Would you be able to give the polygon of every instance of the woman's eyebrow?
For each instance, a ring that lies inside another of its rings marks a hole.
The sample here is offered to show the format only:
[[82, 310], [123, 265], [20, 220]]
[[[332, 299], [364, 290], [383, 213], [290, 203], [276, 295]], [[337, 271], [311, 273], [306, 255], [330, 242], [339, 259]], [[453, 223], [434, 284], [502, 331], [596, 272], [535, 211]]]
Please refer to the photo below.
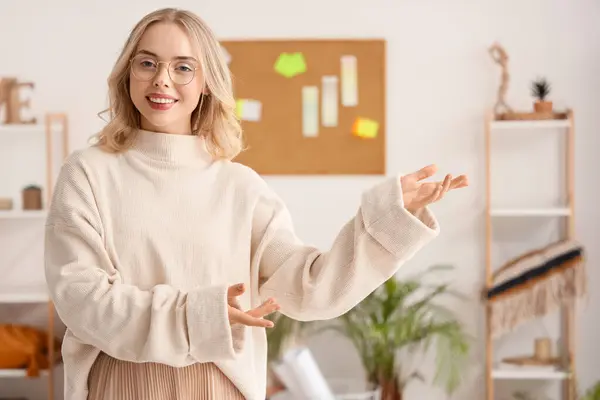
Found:
[[[158, 55], [150, 51], [142, 49], [137, 52], [139, 54], [144, 54], [155, 57], [156, 58], [160, 58]], [[177, 60], [188, 60], [197, 61], [194, 57], [188, 56], [177, 56], [172, 59]]]

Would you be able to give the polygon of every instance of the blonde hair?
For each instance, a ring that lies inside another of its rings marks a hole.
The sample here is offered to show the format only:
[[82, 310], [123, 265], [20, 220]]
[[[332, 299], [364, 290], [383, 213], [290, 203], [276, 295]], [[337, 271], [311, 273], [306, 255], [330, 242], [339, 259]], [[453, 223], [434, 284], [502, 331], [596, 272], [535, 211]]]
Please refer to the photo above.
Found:
[[108, 79], [109, 93], [109, 105], [106, 111], [110, 116], [108, 123], [97, 136], [97, 145], [106, 150], [113, 152], [125, 151], [133, 142], [140, 126], [140, 114], [131, 100], [129, 92], [129, 68], [131, 59], [145, 30], [151, 25], [158, 22], [167, 22], [179, 24], [196, 44], [200, 54], [200, 64], [209, 93], [208, 95], [202, 95], [198, 105], [191, 115], [192, 134], [206, 137], [207, 150], [216, 158], [232, 159], [242, 151], [242, 136], [241, 127], [235, 112], [236, 105], [233, 93], [231, 75], [219, 43], [208, 25], [196, 15], [188, 11], [171, 8], [165, 8], [150, 13], [143, 17], [132, 30]]

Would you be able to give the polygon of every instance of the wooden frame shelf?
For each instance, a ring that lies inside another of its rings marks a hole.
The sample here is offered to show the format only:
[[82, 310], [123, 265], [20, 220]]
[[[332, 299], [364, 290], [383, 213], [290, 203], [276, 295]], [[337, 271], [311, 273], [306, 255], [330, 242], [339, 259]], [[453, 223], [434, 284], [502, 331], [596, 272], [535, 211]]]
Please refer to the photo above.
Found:
[[490, 120], [490, 128], [494, 130], [501, 130], [526, 129], [530, 130], [532, 129], [536, 130], [545, 129], [568, 128], [571, 126], [569, 118], [565, 119], [541, 120]]
[[26, 211], [22, 211], [18, 210], [14, 211], [13, 210], [9, 211], [0, 210], [0, 219], [45, 219], [48, 213], [44, 210]]
[[492, 377], [496, 380], [564, 380], [569, 378], [569, 374], [567, 372], [560, 370], [548, 370], [532, 368], [517, 369], [497, 367], [492, 370]]
[[568, 208], [560, 208], [555, 208], [496, 208], [489, 211], [490, 216], [495, 217], [546, 217], [569, 216], [571, 215], [571, 210]]
[[[486, 177], [485, 234], [486, 238], [485, 243], [485, 290], [491, 288], [493, 275], [492, 254], [492, 230], [494, 221], [500, 218], [560, 218], [564, 224], [564, 237], [569, 238], [574, 238], [574, 221], [575, 215], [574, 204], [574, 115], [572, 110], [567, 110], [565, 119], [543, 120], [496, 120], [492, 111], [488, 112], [485, 122], [485, 167]], [[491, 206], [491, 136], [497, 134], [503, 135], [510, 130], [547, 131], [554, 131], [558, 130], [565, 133], [566, 205], [562, 207], [530, 208], [497, 208]], [[494, 342], [491, 331], [491, 319], [492, 309], [488, 303], [484, 303], [484, 308], [486, 323], [486, 361], [485, 365], [486, 387], [485, 400], [495, 400], [494, 393], [494, 383], [499, 380], [535, 380], [560, 381], [563, 387], [561, 400], [575, 400], [576, 386], [574, 332], [575, 331], [574, 304], [564, 305], [561, 323], [565, 353], [563, 356], [565, 360], [561, 370], [533, 368], [503, 368], [495, 364], [494, 357]]]
[[50, 298], [46, 286], [27, 286], [6, 288], [2, 285], [0, 288], [0, 304], [28, 304], [49, 302]]
[[[27, 378], [27, 371], [24, 369], [0, 369], [0, 379], [5, 378]], [[47, 377], [52, 373], [48, 370], [42, 370], [44, 371], [40, 371], [40, 373], [39, 377]]]
[[[46, 155], [46, 207], [50, 205], [54, 184], [54, 166], [55, 149], [53, 145], [56, 126], [60, 126], [63, 160], [69, 155], [68, 121], [66, 114], [46, 114], [44, 124], [0, 124], [0, 136], [13, 134], [17, 136], [25, 134], [45, 135]], [[40, 371], [40, 378], [47, 378], [48, 394], [48, 400], [54, 400], [54, 371], [59, 364], [54, 361], [56, 358], [54, 349], [55, 343], [54, 331], [55, 323], [55, 309], [45, 286], [14, 287], [8, 288], [10, 282], [3, 282], [0, 286], [0, 304], [32, 304], [37, 303], [42, 304], [46, 303], [48, 307], [48, 323], [47, 330], [48, 334], [49, 358], [51, 367], [46, 370]], [[22, 221], [20, 220], [44, 220], [47, 215], [47, 210], [11, 210], [7, 211], [1, 210], [0, 215], [0, 224], [5, 220]], [[24, 378], [28, 376], [25, 369], [0, 369], [0, 378]]]

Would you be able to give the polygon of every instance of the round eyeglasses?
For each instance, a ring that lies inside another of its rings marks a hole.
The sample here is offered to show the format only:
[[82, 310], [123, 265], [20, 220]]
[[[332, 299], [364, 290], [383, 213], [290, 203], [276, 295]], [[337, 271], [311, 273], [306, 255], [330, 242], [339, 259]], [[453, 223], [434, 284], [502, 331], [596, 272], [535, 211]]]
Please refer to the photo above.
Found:
[[187, 85], [192, 81], [198, 68], [197, 64], [193, 61], [187, 60], [159, 61], [154, 57], [142, 54], [139, 54], [131, 59], [131, 71], [136, 78], [143, 81], [148, 81], [154, 78], [158, 72], [160, 64], [166, 64], [169, 76], [172, 82], [179, 85]]

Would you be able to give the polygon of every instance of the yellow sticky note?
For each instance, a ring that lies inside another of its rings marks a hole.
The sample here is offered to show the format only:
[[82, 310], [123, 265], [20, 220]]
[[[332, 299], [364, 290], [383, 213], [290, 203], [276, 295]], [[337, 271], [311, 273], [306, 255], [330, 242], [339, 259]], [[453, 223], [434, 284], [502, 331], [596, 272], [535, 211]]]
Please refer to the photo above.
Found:
[[375, 138], [378, 133], [379, 123], [373, 120], [364, 118], [357, 118], [353, 125], [352, 133], [356, 136], [363, 138]]
[[285, 77], [290, 78], [301, 74], [305, 72], [307, 68], [306, 63], [304, 56], [301, 52], [296, 52], [294, 53], [281, 53], [275, 63], [274, 66], [275, 71]]

